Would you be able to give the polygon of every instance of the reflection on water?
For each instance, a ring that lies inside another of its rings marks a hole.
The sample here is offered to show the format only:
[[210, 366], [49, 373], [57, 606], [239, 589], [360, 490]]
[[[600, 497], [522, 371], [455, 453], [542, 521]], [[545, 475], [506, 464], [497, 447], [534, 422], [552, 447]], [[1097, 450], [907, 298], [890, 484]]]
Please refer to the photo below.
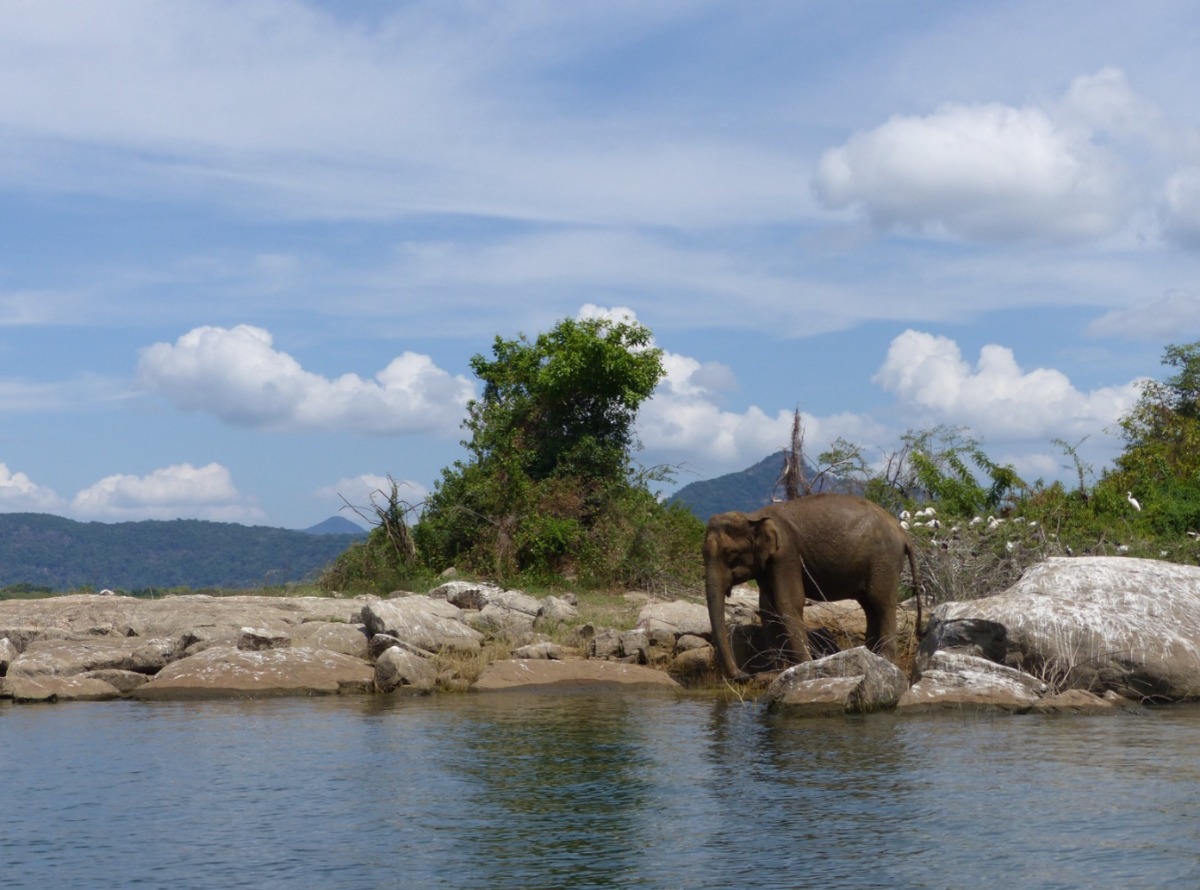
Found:
[[826, 887], [961, 888], [996, 880], [1019, 888], [1190, 888], [1200, 885], [1200, 818], [1193, 803], [1200, 767], [1192, 753], [1200, 711], [1183, 709], [1107, 718], [941, 716], [800, 721], [769, 716], [757, 706], [667, 695], [556, 695], [331, 698], [221, 703], [119, 703], [0, 707], [0, 780], [6, 822], [0, 834], [0, 872], [5, 887], [468, 887]]

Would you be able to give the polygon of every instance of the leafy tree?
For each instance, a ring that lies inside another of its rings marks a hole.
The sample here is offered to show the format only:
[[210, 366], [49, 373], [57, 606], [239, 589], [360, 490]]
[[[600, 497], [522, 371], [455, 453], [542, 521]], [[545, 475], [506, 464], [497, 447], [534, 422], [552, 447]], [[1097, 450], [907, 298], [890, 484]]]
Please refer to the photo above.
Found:
[[[483, 384], [482, 396], [469, 404], [466, 422], [468, 459], [444, 469], [415, 532], [418, 550], [435, 570], [451, 565], [500, 577], [518, 575], [553, 577], [582, 570], [601, 582], [628, 582], [628, 563], [637, 555], [629, 549], [615, 566], [611, 558], [615, 530], [636, 516], [642, 516], [642, 531], [628, 535], [630, 543], [650, 526], [668, 528], [667, 511], [649, 493], [648, 485], [660, 476], [634, 473], [630, 452], [638, 446], [632, 429], [640, 405], [650, 396], [664, 372], [661, 351], [653, 347], [651, 331], [635, 322], [600, 319], [564, 320], [534, 340], [495, 338], [491, 357], [475, 355], [470, 365]], [[638, 506], [622, 517], [618, 504]], [[600, 547], [610, 548], [604, 559], [597, 553]]]
[[[1151, 380], [1144, 383], [1137, 403], [1120, 421], [1121, 432], [1126, 444], [1112, 471], [1104, 475], [1097, 487], [1093, 500], [1098, 511], [1123, 514], [1134, 523], [1160, 534], [1182, 535], [1186, 531], [1200, 529], [1200, 341], [1192, 344], [1167, 346], [1161, 363], [1176, 370], [1175, 374], [1162, 381]], [[1138, 514], [1126, 500], [1130, 491], [1144, 509]]]
[[839, 440], [831, 451], [821, 456], [822, 461], [837, 461], [843, 472], [860, 486], [865, 496], [894, 512], [928, 502], [935, 504], [947, 516], [969, 517], [983, 513], [996, 513], [1013, 508], [1028, 487], [1011, 465], [996, 464], [984, 451], [981, 442], [958, 427], [939, 426], [924, 430], [907, 432], [902, 438], [900, 447], [891, 453], [877, 470], [868, 465], [859, 449]]

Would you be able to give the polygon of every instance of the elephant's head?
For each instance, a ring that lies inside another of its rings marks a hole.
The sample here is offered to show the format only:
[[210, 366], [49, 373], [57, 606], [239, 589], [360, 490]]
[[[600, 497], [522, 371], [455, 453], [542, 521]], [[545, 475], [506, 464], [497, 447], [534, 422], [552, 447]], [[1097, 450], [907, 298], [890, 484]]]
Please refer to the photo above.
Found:
[[734, 585], [761, 577], [768, 561], [779, 549], [779, 536], [777, 526], [771, 518], [760, 514], [730, 512], [713, 516], [709, 521], [703, 546], [707, 599], [716, 663], [725, 675], [732, 678], [744, 677], [743, 673], [734, 662], [725, 617], [725, 601]]

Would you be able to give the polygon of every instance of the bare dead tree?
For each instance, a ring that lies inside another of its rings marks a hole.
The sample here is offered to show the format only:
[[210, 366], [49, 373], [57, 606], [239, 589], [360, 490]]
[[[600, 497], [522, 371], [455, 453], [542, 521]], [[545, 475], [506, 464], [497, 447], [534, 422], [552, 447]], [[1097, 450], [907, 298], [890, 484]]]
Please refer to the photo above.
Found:
[[775, 491], [782, 486], [784, 490], [785, 500], [792, 500], [811, 493], [811, 485], [806, 475], [804, 459], [804, 433], [800, 412], [797, 407], [794, 412], [790, 446], [784, 449], [784, 465], [780, 478], [776, 483]]
[[344, 507], [352, 510], [368, 523], [381, 529], [395, 552], [401, 564], [409, 565], [416, 560], [416, 548], [407, 517], [420, 508], [420, 504], [410, 504], [399, 497], [399, 484], [390, 474], [388, 478], [388, 490], [377, 489], [369, 495], [370, 509], [375, 518], [367, 516], [366, 509], [351, 504], [340, 494]]

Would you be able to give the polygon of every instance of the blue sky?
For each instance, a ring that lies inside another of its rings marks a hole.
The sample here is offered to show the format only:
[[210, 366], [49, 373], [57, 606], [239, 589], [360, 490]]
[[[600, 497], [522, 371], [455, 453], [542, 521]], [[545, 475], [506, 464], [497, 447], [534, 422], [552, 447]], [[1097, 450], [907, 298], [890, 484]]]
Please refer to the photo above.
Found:
[[1160, 375], [1163, 346], [1200, 340], [1200, 53], [1200, 6], [1182, 2], [854, 2], [302, 2], [288, 1], [13, 2], [0, 6], [0, 509], [103, 521], [189, 517], [303, 528], [367, 497], [390, 474], [416, 502], [460, 451], [465, 404], [478, 390], [467, 363], [498, 335], [534, 334], [580, 313], [630, 313], [653, 330], [670, 372], [639, 418], [642, 463], [678, 465], [678, 484], [744, 468], [787, 443], [792, 409], [801, 408], [812, 451], [841, 435], [881, 459], [908, 429], [963, 425], [1029, 479], [1070, 477], [1054, 438], [1076, 443], [1098, 471], [1119, 451], [1113, 424], [1136, 398], [1138, 379]]

